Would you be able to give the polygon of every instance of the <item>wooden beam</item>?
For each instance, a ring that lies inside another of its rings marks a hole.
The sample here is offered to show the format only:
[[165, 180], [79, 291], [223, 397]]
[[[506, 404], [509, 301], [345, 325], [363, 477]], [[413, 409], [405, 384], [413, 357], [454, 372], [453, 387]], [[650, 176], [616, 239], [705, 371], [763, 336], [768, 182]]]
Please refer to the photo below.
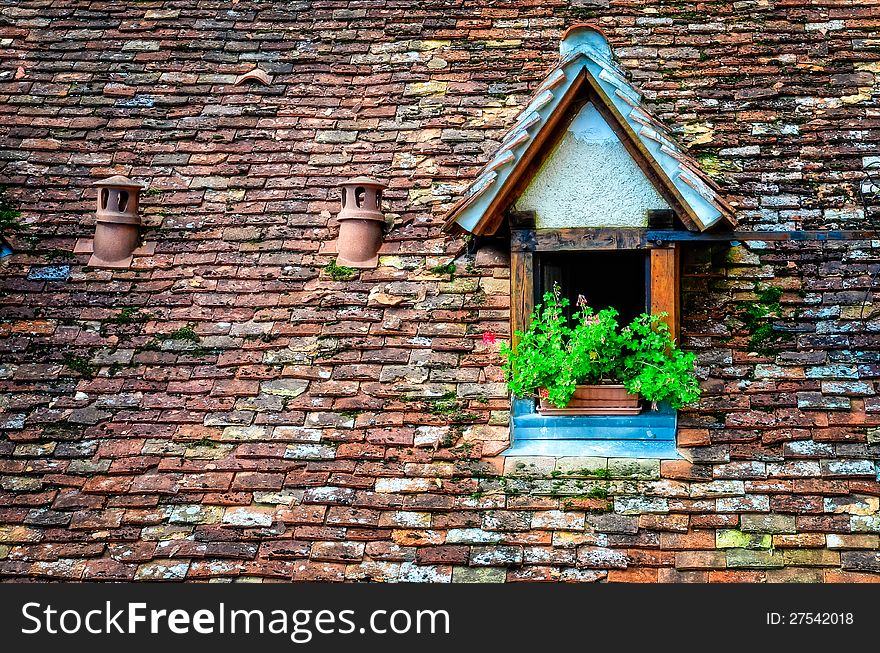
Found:
[[536, 225], [537, 217], [535, 211], [515, 211], [511, 209], [508, 209], [507, 214], [507, 221], [511, 230], [518, 230], [536, 229]]
[[559, 251], [637, 249], [662, 247], [669, 243], [690, 242], [774, 241], [819, 241], [880, 240], [880, 231], [872, 230], [757, 231], [727, 231], [699, 233], [680, 230], [656, 230], [640, 228], [564, 228], [560, 229], [514, 229], [511, 233], [511, 248], [515, 251]]
[[650, 297], [651, 313], [655, 314], [663, 312], [667, 313], [666, 322], [676, 340], [679, 336], [680, 310], [679, 250], [676, 245], [668, 248], [655, 248], [650, 251]]
[[774, 241], [817, 241], [880, 240], [880, 230], [824, 230], [802, 231], [740, 231], [696, 232], [680, 230], [658, 230], [639, 228], [563, 228], [559, 229], [521, 229], [512, 231], [511, 246], [513, 250], [536, 251], [559, 251], [637, 249], [661, 247], [668, 243], [689, 242]]
[[647, 230], [642, 228], [565, 228], [555, 229], [513, 230], [511, 236], [511, 247], [513, 251], [572, 251], [638, 249], [654, 246], [646, 241]]
[[880, 231], [870, 230], [757, 231], [726, 231], [701, 233], [679, 230], [657, 230], [638, 228], [565, 228], [561, 229], [521, 229], [511, 231], [511, 250], [534, 251], [559, 251], [637, 249], [661, 247], [668, 243], [691, 242], [772, 241], [819, 241], [880, 240]]
[[515, 335], [516, 331], [525, 331], [528, 327], [534, 307], [534, 254], [526, 251], [512, 251], [511, 256], [511, 295], [510, 318], [511, 344], [515, 346], [519, 340]]
[[536, 237], [537, 233], [535, 229], [520, 229], [511, 231], [511, 252], [532, 252], [536, 251], [537, 243]]

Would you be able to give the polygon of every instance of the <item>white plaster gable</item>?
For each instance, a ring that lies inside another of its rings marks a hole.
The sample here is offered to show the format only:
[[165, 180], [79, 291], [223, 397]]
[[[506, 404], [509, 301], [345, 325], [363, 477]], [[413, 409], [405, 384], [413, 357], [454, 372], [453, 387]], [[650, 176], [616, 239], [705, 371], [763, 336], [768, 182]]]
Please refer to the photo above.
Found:
[[577, 114], [555, 148], [546, 159], [525, 190], [515, 203], [517, 210], [535, 212], [537, 228], [598, 227], [646, 227], [648, 210], [671, 208], [642, 171], [614, 132], [592, 103], [587, 103]]

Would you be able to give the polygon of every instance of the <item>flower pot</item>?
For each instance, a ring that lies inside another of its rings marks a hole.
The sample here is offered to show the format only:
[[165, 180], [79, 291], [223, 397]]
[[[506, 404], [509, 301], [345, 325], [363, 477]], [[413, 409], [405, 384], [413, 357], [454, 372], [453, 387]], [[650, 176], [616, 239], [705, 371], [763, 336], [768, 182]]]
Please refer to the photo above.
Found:
[[559, 408], [541, 397], [538, 408], [538, 412], [543, 415], [635, 415], [641, 412], [640, 396], [628, 393], [624, 385], [578, 385], [567, 406]]

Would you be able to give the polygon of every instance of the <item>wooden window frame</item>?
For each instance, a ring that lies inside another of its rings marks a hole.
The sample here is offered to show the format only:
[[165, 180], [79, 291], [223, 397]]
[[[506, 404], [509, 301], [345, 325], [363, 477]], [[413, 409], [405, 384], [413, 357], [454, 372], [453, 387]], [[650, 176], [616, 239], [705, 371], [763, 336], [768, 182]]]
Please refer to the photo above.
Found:
[[604, 228], [573, 228], [569, 229], [524, 229], [511, 231], [511, 337], [514, 344], [518, 341], [515, 332], [527, 330], [535, 305], [536, 284], [535, 271], [535, 255], [542, 252], [576, 252], [620, 250], [649, 250], [648, 294], [648, 303], [652, 314], [667, 312], [666, 321], [674, 337], [678, 340], [680, 328], [680, 250], [676, 242], [647, 241], [647, 229], [626, 228], [622, 229]]

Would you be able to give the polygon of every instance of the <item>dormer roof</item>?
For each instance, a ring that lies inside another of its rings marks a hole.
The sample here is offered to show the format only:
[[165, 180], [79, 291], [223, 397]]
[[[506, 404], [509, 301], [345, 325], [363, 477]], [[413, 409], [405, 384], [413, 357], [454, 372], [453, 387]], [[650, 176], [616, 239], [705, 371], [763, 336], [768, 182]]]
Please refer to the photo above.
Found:
[[505, 136], [494, 156], [483, 168], [448, 214], [445, 230], [459, 229], [479, 235], [491, 234], [498, 230], [505, 211], [522, 191], [524, 178], [535, 170], [534, 161], [547, 153], [547, 145], [560, 130], [574, 105], [584, 100], [585, 93], [606, 117], [639, 165], [666, 198], [683, 224], [690, 230], [703, 231], [716, 226], [730, 228], [736, 224], [733, 208], [722, 198], [719, 186], [702, 171], [699, 165], [673, 138], [668, 128], [648, 111], [641, 95], [627, 80], [624, 71], [614, 59], [610, 46], [602, 33], [591, 27], [579, 26], [569, 30], [561, 43], [559, 63], [549, 72]]

